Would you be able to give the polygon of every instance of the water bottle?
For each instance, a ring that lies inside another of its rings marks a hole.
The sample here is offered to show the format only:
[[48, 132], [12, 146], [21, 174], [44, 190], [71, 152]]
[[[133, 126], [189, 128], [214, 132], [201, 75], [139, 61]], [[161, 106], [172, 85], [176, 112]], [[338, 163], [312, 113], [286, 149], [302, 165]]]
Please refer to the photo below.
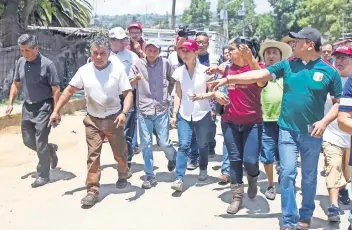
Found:
[[227, 99], [225, 103], [225, 105], [228, 105], [230, 102], [229, 97], [228, 90], [227, 86], [221, 86], [220, 88], [219, 86], [219, 91], [225, 95]]

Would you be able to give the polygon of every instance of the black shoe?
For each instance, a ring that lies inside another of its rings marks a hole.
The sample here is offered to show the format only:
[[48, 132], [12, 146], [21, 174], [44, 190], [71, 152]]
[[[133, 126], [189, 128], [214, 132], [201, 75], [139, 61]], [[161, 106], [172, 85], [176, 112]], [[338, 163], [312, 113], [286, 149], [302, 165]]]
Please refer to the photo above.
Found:
[[51, 161], [51, 169], [55, 169], [57, 166], [58, 162], [58, 158], [56, 153], [58, 149], [58, 146], [55, 144], [49, 144], [51, 149], [50, 157]]
[[116, 183], [116, 188], [121, 189], [122, 189], [126, 188], [127, 184], [128, 184], [127, 179], [118, 179], [118, 181]]
[[170, 172], [171, 172], [175, 169], [176, 165], [176, 162], [174, 161], [168, 161], [168, 165], [167, 165], [169, 173]]
[[93, 193], [88, 193], [81, 201], [81, 203], [83, 206], [90, 207], [94, 205], [98, 202], [98, 195]]
[[37, 177], [35, 181], [31, 184], [31, 187], [34, 188], [40, 187], [48, 183], [50, 179], [49, 177], [47, 178]]

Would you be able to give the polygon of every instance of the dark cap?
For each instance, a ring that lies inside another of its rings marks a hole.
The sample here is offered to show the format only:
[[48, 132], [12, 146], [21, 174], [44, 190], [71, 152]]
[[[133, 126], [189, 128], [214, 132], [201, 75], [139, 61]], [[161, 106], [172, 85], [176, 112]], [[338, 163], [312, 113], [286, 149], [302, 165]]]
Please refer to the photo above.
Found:
[[320, 46], [321, 44], [321, 34], [317, 29], [309, 27], [305, 27], [307, 28], [304, 28], [297, 33], [293, 32], [290, 32], [289, 35], [292, 38], [302, 39], [306, 39], [312, 41], [317, 45]]

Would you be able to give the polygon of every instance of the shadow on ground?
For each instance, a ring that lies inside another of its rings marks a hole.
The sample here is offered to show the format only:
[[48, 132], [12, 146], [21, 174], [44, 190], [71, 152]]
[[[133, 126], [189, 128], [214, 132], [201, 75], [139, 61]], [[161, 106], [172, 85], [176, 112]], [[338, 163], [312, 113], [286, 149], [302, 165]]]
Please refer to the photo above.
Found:
[[[174, 197], [181, 197], [183, 193], [193, 186], [197, 187], [201, 187], [216, 183], [219, 181], [216, 177], [208, 176], [208, 179], [205, 181], [199, 181], [198, 179], [198, 175], [186, 175], [184, 178], [183, 191], [181, 192], [173, 192], [172, 195]], [[174, 173], [162, 172], [160, 173], [156, 173], [156, 179], [159, 184], [159, 182], [170, 183], [170, 191], [174, 191], [171, 188], [171, 183], [173, 183], [174, 182], [176, 178]]]
[[[129, 183], [128, 184], [125, 189], [118, 189], [116, 188], [116, 184], [103, 184], [100, 186], [99, 195], [99, 199], [98, 204], [102, 201], [108, 196], [112, 194], [122, 194], [134, 192], [135, 194], [134, 196], [127, 199], [126, 200], [130, 202], [134, 201], [140, 198], [145, 192], [145, 190], [140, 188]], [[72, 195], [77, 192], [84, 191], [86, 190], [86, 187], [82, 187], [67, 191], [62, 195], [64, 196], [68, 195]]]
[[[140, 172], [144, 170], [144, 166], [143, 164], [133, 163], [131, 165], [131, 171], [132, 173], [136, 173]], [[103, 165], [101, 167], [101, 171], [102, 171], [108, 168], [112, 168], [116, 170], [117, 170], [117, 163], [113, 164], [111, 164]], [[155, 166], [154, 168], [155, 170], [159, 168]]]
[[[49, 183], [54, 183], [58, 181], [65, 181], [70, 180], [76, 177], [76, 175], [71, 172], [70, 172], [63, 170], [59, 167], [56, 168], [50, 171], [50, 179]], [[32, 178], [36, 178], [37, 177], [37, 173], [36, 172], [32, 172], [25, 175], [21, 176], [21, 179], [26, 179], [30, 177]]]

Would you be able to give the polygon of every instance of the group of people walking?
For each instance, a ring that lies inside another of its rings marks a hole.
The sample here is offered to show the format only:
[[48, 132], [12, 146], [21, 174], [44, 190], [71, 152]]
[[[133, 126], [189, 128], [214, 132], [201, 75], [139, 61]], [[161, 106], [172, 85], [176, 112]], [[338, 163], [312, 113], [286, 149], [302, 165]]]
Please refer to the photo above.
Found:
[[[208, 160], [215, 155], [217, 116], [221, 117], [221, 127], [224, 140], [221, 173], [218, 181], [223, 184], [231, 183], [232, 200], [226, 212], [234, 215], [242, 208], [245, 191], [243, 176], [245, 169], [248, 185], [247, 196], [254, 200], [258, 191], [259, 162], [263, 163], [268, 182], [265, 197], [270, 200], [276, 199], [276, 189], [274, 181], [274, 164], [279, 175], [282, 215], [282, 229], [309, 229], [315, 207], [314, 200], [316, 194], [318, 161], [322, 149], [325, 159], [326, 182], [331, 204], [328, 210], [328, 221], [340, 221], [339, 199], [344, 205], [350, 202], [346, 186], [350, 179], [348, 166], [351, 128], [349, 119], [351, 100], [347, 97], [352, 89], [348, 83], [352, 72], [352, 46], [339, 47], [332, 52], [333, 61], [329, 62], [321, 58], [321, 36], [318, 30], [306, 27], [297, 33], [292, 32], [280, 42], [268, 39], [261, 43], [254, 39], [239, 37], [230, 40], [228, 46], [223, 48], [223, 55], [219, 58], [208, 52], [209, 37], [205, 32], [196, 33], [195, 38], [177, 37], [174, 51], [169, 53], [168, 59], [161, 57], [161, 43], [157, 40], [144, 41], [142, 37], [143, 27], [138, 23], [132, 23], [127, 29], [129, 37], [122, 27], [110, 29], [108, 37], [97, 37], [91, 42], [89, 62], [80, 68], [60, 95], [60, 80], [53, 63], [38, 52], [38, 41], [34, 35], [23, 34], [18, 41], [23, 56], [17, 62], [14, 80], [11, 89], [7, 114], [11, 113], [12, 105], [21, 85], [24, 91], [24, 101], [21, 126], [24, 144], [38, 153], [37, 177], [31, 187], [44, 186], [50, 179], [50, 167], [55, 168], [58, 162], [56, 152], [59, 146], [47, 142], [51, 126], [58, 126], [61, 120], [60, 111], [77, 90], [84, 89], [87, 103], [87, 114], [84, 120], [88, 150], [86, 187], [88, 193], [81, 201], [82, 205], [92, 206], [99, 200], [100, 156], [105, 137], [109, 143], [118, 166], [117, 189], [125, 188], [130, 177], [133, 158], [138, 143], [143, 156], [145, 176], [141, 187], [148, 190], [158, 184], [153, 167], [153, 133], [167, 160], [167, 167], [170, 172], [175, 171], [175, 179], [170, 188], [182, 193], [186, 170], [199, 169], [198, 181], [206, 181], [208, 176]], [[302, 178], [302, 207], [298, 210], [296, 202], [296, 191], [297, 161], [300, 154]], [[175, 149], [169, 136], [172, 127], [177, 128], [179, 147]], [[342, 85], [346, 86], [343, 95]], [[340, 109], [339, 117], [340, 127], [337, 118]]]

